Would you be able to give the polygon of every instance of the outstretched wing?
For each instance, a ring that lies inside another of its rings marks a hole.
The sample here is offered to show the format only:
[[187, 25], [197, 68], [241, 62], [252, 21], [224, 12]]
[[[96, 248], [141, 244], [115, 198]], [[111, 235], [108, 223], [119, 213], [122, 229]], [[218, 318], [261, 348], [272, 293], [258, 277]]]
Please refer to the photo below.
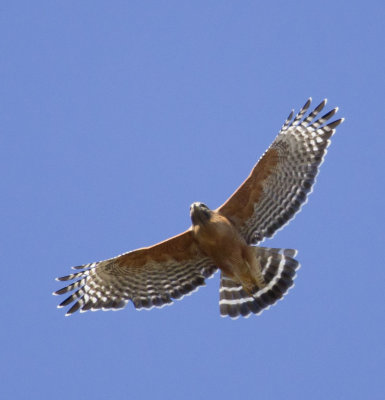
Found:
[[73, 281], [69, 285], [55, 292], [57, 296], [74, 290], [75, 292], [63, 301], [58, 307], [63, 307], [73, 303], [66, 315], [70, 315], [78, 310], [82, 311], [102, 309], [116, 309], [123, 308], [130, 299], [137, 309], [159, 307], [172, 302], [172, 299], [179, 299], [205, 284], [204, 280], [212, 275], [217, 269], [208, 258], [201, 253], [193, 240], [192, 232], [190, 230], [153, 246], [132, 251], [108, 260], [88, 264], [73, 268], [81, 271], [56, 279], [60, 281]]
[[311, 103], [311, 97], [293, 119], [294, 111], [292, 111], [275, 140], [255, 166], [249, 176], [236, 191], [217, 211], [229, 218], [238, 228], [242, 235], [249, 244], [257, 243], [267, 237], [271, 237], [297, 213], [311, 191], [328, 146], [330, 142], [329, 138], [334, 134], [336, 128], [344, 119], [339, 119], [330, 123], [326, 122], [334, 116], [338, 109], [337, 107], [316, 120], [317, 116], [326, 104], [326, 99], [317, 106], [308, 116], [304, 117]]

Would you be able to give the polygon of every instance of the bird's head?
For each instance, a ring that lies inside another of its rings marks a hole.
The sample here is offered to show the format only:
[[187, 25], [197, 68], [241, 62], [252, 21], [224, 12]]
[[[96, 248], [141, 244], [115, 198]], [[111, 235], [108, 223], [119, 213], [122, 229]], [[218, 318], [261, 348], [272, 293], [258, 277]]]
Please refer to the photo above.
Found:
[[209, 221], [211, 216], [212, 212], [206, 205], [200, 202], [194, 202], [190, 207], [190, 214], [193, 225], [200, 225], [204, 224]]

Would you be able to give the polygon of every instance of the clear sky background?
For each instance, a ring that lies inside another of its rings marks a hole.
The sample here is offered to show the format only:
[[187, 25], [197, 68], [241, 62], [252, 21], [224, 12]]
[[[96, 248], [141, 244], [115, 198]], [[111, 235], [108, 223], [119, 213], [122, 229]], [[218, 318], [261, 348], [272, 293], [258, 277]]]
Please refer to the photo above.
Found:
[[[384, 173], [385, 5], [383, 1], [276, 1], [49, 1], [3, 1], [0, 7], [0, 67], [1, 261], [0, 398], [5, 399], [229, 399], [385, 399], [385, 356]], [[310, 95], [316, 104], [327, 96], [329, 108], [340, 106], [338, 115], [347, 119], [337, 130], [310, 201], [290, 224], [264, 246], [297, 248], [301, 265], [295, 287], [284, 300], [260, 316], [236, 320], [219, 318], [217, 274], [203, 289], [168, 308], [137, 312], [131, 304], [123, 311], [78, 314], [68, 318], [56, 306], [61, 299], [50, 294], [62, 286], [53, 278], [70, 273], [70, 266], [108, 258], [139, 247], [150, 245], [183, 231], [190, 225], [189, 204], [200, 200], [215, 209], [238, 187], [273, 139], [292, 108], [300, 108]]]

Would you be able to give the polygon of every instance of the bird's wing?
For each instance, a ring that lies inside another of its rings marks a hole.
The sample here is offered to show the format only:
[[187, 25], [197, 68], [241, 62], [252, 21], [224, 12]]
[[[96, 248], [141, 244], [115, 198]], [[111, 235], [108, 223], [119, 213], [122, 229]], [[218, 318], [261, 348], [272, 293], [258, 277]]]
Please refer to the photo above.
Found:
[[192, 232], [189, 230], [185, 232], [153, 246], [129, 252], [108, 260], [88, 264], [73, 268], [81, 271], [56, 279], [60, 281], [73, 281], [69, 285], [55, 292], [57, 296], [74, 290], [74, 293], [64, 300], [58, 307], [66, 306], [73, 303], [66, 315], [70, 315], [78, 310], [82, 311], [102, 309], [116, 309], [123, 308], [130, 299], [136, 308], [145, 308], [160, 307], [172, 302], [172, 299], [179, 299], [204, 284], [204, 280], [212, 275], [217, 269], [208, 258], [200, 252], [193, 239]]
[[304, 117], [311, 103], [311, 99], [309, 99], [293, 120], [294, 111], [291, 112], [274, 141], [255, 166], [248, 177], [235, 192], [217, 211], [229, 218], [237, 227], [242, 235], [249, 244], [257, 243], [268, 237], [272, 237], [276, 231], [284, 226], [301, 208], [311, 191], [328, 146], [330, 142], [329, 138], [334, 134], [336, 128], [344, 119], [339, 119], [327, 124], [327, 121], [334, 116], [338, 108], [332, 110], [320, 118], [315, 119], [326, 104], [326, 100], [320, 103], [308, 116]]

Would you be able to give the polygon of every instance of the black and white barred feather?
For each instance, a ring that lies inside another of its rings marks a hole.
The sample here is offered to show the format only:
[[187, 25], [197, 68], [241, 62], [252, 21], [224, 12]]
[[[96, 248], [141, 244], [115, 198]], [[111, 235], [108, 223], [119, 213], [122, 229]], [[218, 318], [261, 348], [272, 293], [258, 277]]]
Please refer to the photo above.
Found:
[[262, 267], [262, 273], [266, 286], [252, 294], [247, 293], [240, 284], [221, 273], [220, 290], [220, 313], [222, 317], [229, 316], [234, 319], [240, 316], [247, 317], [251, 314], [259, 314], [282, 298], [294, 284], [294, 280], [296, 276], [296, 271], [300, 265], [294, 258], [297, 252], [292, 249], [281, 249], [261, 247], [256, 247], [255, 250], [257, 259]]
[[60, 281], [75, 281], [55, 292], [56, 296], [75, 290], [72, 294], [59, 304], [59, 308], [72, 304], [66, 315], [69, 315], [77, 311], [84, 312], [89, 310], [94, 311], [98, 310], [121, 309], [131, 300], [136, 309], [150, 309], [154, 307], [162, 307], [172, 303], [173, 299], [179, 299], [205, 285], [205, 279], [211, 277], [217, 269], [208, 258], [203, 258], [188, 260], [182, 263], [172, 260], [161, 262], [149, 262], [143, 266], [132, 266], [128, 268], [120, 265], [116, 262], [121, 256], [107, 260], [88, 264], [72, 268], [81, 270], [81, 271], [56, 279]]
[[308, 116], [304, 117], [311, 104], [311, 97], [293, 119], [294, 111], [292, 111], [282, 127], [278, 135], [266, 153], [271, 149], [275, 149], [279, 156], [279, 162], [275, 170], [264, 182], [262, 196], [254, 206], [254, 213], [240, 228], [240, 232], [249, 244], [261, 242], [264, 238], [269, 238], [290, 221], [306, 201], [308, 196], [311, 192], [321, 165], [330, 143], [330, 138], [335, 132], [336, 127], [343, 122], [343, 118], [326, 124], [336, 113], [338, 108], [333, 109], [318, 119], [316, 118], [326, 105], [327, 99], [323, 100]]

